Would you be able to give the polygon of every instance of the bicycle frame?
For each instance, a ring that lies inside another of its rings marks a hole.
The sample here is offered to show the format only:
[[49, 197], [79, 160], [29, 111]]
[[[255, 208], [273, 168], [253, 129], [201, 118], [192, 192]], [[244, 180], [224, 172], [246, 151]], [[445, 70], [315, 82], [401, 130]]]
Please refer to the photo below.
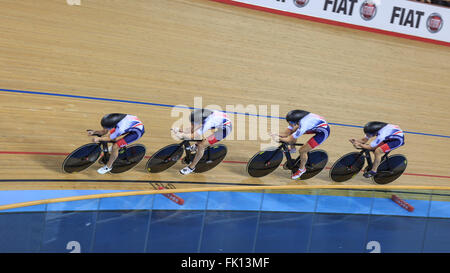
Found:
[[[283, 142], [280, 141], [281, 145], [276, 149], [282, 150], [286, 158], [287, 162], [286, 164], [288, 164], [287, 166], [290, 170], [295, 164], [295, 163], [290, 154], [288, 147], [288, 145], [300, 146], [304, 145], [300, 143], [291, 144]], [[275, 154], [275, 153], [264, 163], [270, 162]]]
[[293, 160], [289, 151], [288, 146], [289, 145], [299, 146], [303, 146], [303, 144], [297, 143], [294, 144], [282, 143], [279, 148], [281, 148], [282, 149], [287, 161], [286, 162], [288, 168], [291, 169], [294, 167], [297, 162]]
[[[364, 156], [367, 163], [368, 164], [367, 169], [370, 170], [373, 168], [373, 162], [370, 153], [372, 151], [365, 149], [361, 149], [361, 150], [360, 154], [358, 158], [356, 158], [355, 162], [362, 156]], [[387, 157], [390, 152], [388, 152], [382, 157], [380, 162], [382, 162], [385, 158], [387, 161], [387, 163], [390, 169], [389, 160], [389, 158]]]
[[[102, 163], [106, 164], [109, 159], [110, 153], [108, 147], [108, 143], [115, 143], [115, 141], [101, 141], [97, 144], [100, 146], [103, 153], [103, 156], [101, 160], [105, 162]], [[93, 136], [102, 137], [102, 135], [98, 134], [93, 134]]]
[[[100, 146], [103, 153], [102, 162], [102, 163], [107, 164], [108, 161], [110, 156], [110, 152], [108, 147], [108, 143], [114, 143], [117, 141], [111, 140], [109, 141], [99, 141], [98, 145]], [[93, 136], [102, 137], [102, 135], [98, 134], [93, 134]], [[120, 148], [123, 149], [125, 148]], [[119, 151], [120, 153], [120, 150]]]
[[[189, 148], [190, 146], [190, 141], [200, 142], [203, 140], [184, 140], [178, 145], [182, 146], [185, 152], [186, 153], [185, 158], [188, 159], [190, 158], [192, 154]], [[207, 150], [207, 156], [208, 160], [207, 160], [208, 162], [210, 157], [210, 153], [209, 149], [205, 149]], [[173, 154], [169, 156], [172, 157]], [[176, 152], [175, 150], [174, 154]], [[188, 162], [187, 164], [189, 164]]]

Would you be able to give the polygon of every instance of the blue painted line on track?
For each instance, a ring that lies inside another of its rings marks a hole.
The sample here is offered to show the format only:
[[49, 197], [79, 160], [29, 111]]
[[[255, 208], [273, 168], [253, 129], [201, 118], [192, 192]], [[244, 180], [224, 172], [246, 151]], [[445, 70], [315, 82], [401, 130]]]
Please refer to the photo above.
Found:
[[[65, 94], [54, 93], [33, 91], [17, 90], [9, 89], [0, 89], [0, 92], [6, 92], [27, 94], [40, 95], [52, 96], [72, 98], [93, 100], [115, 102], [146, 105], [153, 106], [172, 108], [195, 109], [194, 107], [190, 107], [178, 105], [165, 104], [146, 102], [134, 101], [130, 100], [118, 99], [105, 98], [97, 97], [85, 96]], [[254, 114], [228, 111], [223, 111], [227, 113], [243, 115], [269, 118], [282, 119], [286, 119], [283, 117], [271, 116]], [[417, 132], [408, 131], [404, 131], [404, 133], [435, 137], [446, 138], [450, 138], [450, 136], [446, 135]], [[338, 123], [333, 123], [329, 122], [330, 125], [349, 127], [359, 128], [363, 128], [363, 126], [354, 125]]]

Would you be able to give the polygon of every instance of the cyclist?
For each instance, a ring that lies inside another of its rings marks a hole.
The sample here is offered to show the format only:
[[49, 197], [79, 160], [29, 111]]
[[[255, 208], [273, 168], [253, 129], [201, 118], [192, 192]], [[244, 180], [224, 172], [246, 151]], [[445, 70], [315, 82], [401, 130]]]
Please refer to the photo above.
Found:
[[101, 120], [101, 125], [103, 129], [97, 131], [93, 130], [88, 130], [88, 135], [91, 136], [95, 134], [101, 135], [101, 137], [95, 136], [93, 137], [92, 141], [96, 143], [103, 141], [113, 141], [114, 143], [111, 149], [110, 157], [106, 165], [97, 170], [97, 173], [104, 174], [112, 170], [112, 165], [118, 156], [120, 148], [125, 147], [142, 137], [145, 132], [143, 123], [136, 116], [118, 113], [112, 113], [104, 116]]
[[271, 134], [275, 141], [277, 136], [279, 141], [282, 141], [293, 145], [302, 134], [316, 134], [311, 138], [309, 139], [307, 143], [299, 148], [300, 158], [300, 165], [298, 170], [290, 177], [295, 180], [300, 178], [303, 173], [306, 172], [306, 164], [308, 157], [308, 152], [320, 145], [329, 137], [330, 131], [330, 127], [323, 117], [303, 110], [292, 110], [286, 114], [286, 120], [289, 125], [284, 133], [280, 135]]
[[[373, 151], [374, 157], [373, 168], [369, 171], [364, 174], [364, 177], [369, 178], [376, 175], [377, 169], [381, 162], [381, 159], [384, 154], [399, 147], [404, 145], [404, 133], [398, 125], [390, 124], [384, 122], [376, 121], [373, 121], [366, 123], [363, 129], [365, 136], [361, 139], [351, 139], [349, 140], [355, 148], [359, 148], [366, 149]], [[376, 139], [369, 144], [366, 144], [370, 138], [375, 137], [376, 135]]]
[[[179, 171], [181, 174], [186, 175], [192, 173], [195, 169], [195, 167], [199, 161], [203, 156], [204, 152], [207, 147], [216, 143], [226, 138], [232, 130], [232, 125], [226, 114], [222, 111], [205, 109], [196, 109], [190, 113], [190, 121], [191, 125], [190, 129], [183, 130], [182, 128], [174, 128], [173, 130], [180, 139], [198, 139], [202, 141], [192, 145], [190, 148], [191, 152], [195, 153], [195, 157], [191, 163]], [[215, 131], [211, 135], [205, 136], [206, 133], [211, 130]]]

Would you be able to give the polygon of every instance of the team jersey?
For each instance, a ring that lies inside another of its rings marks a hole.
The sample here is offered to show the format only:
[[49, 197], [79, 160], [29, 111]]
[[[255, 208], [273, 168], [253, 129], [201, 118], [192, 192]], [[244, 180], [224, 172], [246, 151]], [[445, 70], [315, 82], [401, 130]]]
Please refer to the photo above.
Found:
[[226, 126], [231, 126], [231, 122], [228, 118], [228, 117], [224, 112], [218, 111], [213, 111], [212, 114], [207, 117], [203, 123], [202, 127], [195, 132], [200, 135], [204, 135], [208, 130], [215, 129], [220, 129], [225, 127]]
[[[306, 134], [310, 134], [317, 133], [321, 127], [327, 127], [328, 125], [324, 118], [318, 115], [311, 113], [310, 113], [305, 116], [299, 121], [299, 128], [292, 134], [295, 139], [299, 138], [301, 135]], [[289, 130], [293, 130], [293, 126], [288, 126]]]
[[[373, 149], [379, 145], [383, 142], [387, 140], [394, 139], [399, 139], [403, 140], [404, 136], [404, 134], [402, 130], [401, 130], [399, 126], [391, 124], [388, 124], [381, 129], [377, 132], [376, 139], [370, 143], [370, 145]], [[371, 138], [370, 137], [366, 135], [367, 138]]]
[[110, 132], [110, 138], [113, 140], [119, 136], [129, 132], [129, 131], [138, 129], [139, 130], [144, 131], [144, 126], [142, 122], [138, 119], [138, 117], [131, 115], [126, 115]]

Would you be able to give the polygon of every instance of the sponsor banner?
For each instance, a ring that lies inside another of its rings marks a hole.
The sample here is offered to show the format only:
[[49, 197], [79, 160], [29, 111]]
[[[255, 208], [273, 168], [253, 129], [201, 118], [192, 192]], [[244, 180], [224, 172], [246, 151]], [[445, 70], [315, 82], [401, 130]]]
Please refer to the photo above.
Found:
[[241, 3], [264, 8], [274, 10], [337, 22], [359, 26], [365, 28], [396, 33], [408, 36], [412, 36], [428, 40], [440, 41], [444, 44], [450, 43], [450, 9], [443, 7], [405, 0], [295, 0], [231, 0], [231, 2]]

